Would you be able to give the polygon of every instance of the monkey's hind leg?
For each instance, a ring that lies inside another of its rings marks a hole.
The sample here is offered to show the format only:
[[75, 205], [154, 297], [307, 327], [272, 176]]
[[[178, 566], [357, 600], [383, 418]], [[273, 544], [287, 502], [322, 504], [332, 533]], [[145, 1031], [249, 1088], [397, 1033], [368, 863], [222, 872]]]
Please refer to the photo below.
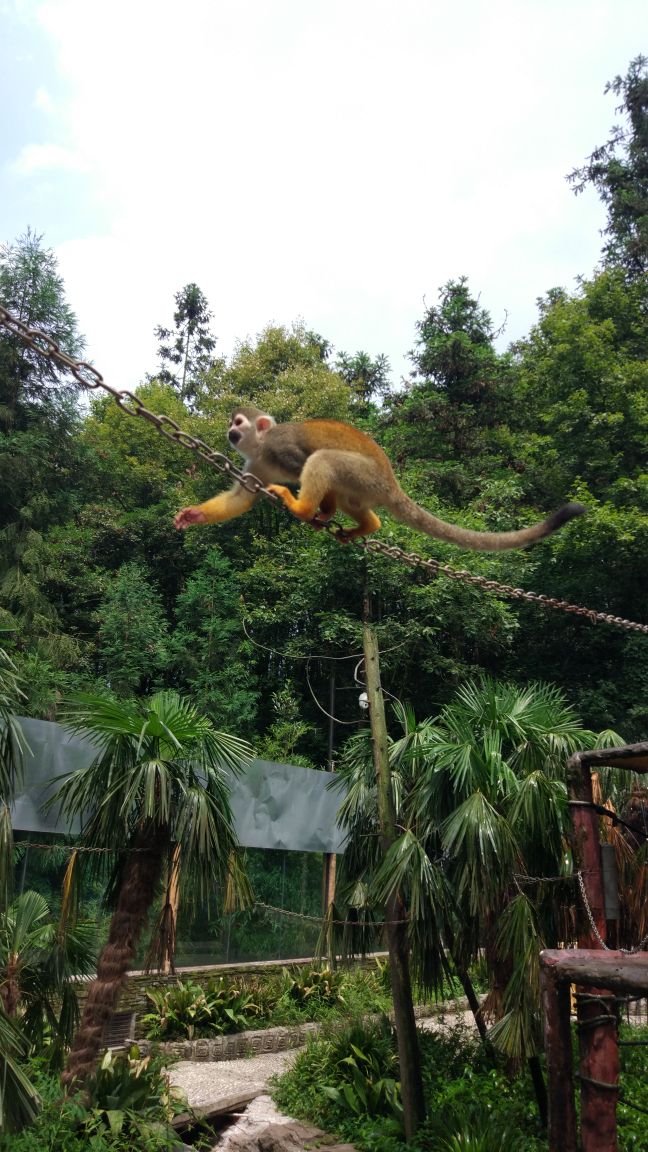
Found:
[[279, 485], [269, 485], [268, 489], [278, 495], [292, 514], [305, 521], [310, 521], [314, 529], [319, 530], [323, 529], [327, 523], [335, 514], [337, 507], [337, 503], [334, 492], [328, 492], [321, 500], [315, 510], [311, 511], [315, 506], [313, 500], [306, 500], [302, 497], [296, 499], [287, 487]]
[[316, 516], [320, 501], [313, 499], [305, 498], [301, 495], [297, 497], [286, 487], [282, 485], [270, 484], [267, 489], [279, 496], [286, 507], [296, 518], [306, 521], [310, 521]]
[[378, 516], [369, 508], [358, 514], [353, 513], [354, 517], [358, 520], [357, 526], [349, 530], [344, 530], [343, 536], [345, 540], [352, 540], [361, 537], [365, 537], [379, 530], [381, 526], [381, 522]]
[[316, 516], [312, 519], [311, 524], [315, 530], [322, 530], [334, 516], [337, 509], [337, 501], [334, 492], [330, 491], [320, 502]]

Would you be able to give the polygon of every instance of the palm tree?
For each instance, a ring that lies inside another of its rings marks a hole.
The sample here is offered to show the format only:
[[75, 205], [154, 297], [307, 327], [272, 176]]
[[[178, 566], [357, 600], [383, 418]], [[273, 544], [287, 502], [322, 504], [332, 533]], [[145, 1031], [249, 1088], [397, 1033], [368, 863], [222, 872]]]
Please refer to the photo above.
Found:
[[397, 827], [401, 832], [384, 858], [380, 846], [378, 804], [369, 728], [362, 730], [347, 741], [332, 786], [345, 792], [337, 815], [348, 834], [338, 871], [336, 894], [339, 915], [335, 917], [344, 927], [336, 933], [338, 945], [344, 955], [362, 951], [376, 942], [375, 924], [388, 896], [398, 889], [410, 910], [410, 944], [412, 948], [412, 971], [418, 981], [432, 991], [440, 990], [449, 966], [443, 942], [452, 896], [445, 879], [439, 830], [421, 842], [410, 820], [409, 808], [417, 779], [423, 770], [430, 720], [417, 723], [412, 709], [396, 701], [393, 708], [399, 736], [387, 738], [393, 803]]
[[418, 780], [412, 799], [412, 813], [421, 836], [426, 837], [428, 827], [440, 832], [448, 878], [461, 914], [457, 937], [465, 959], [472, 960], [483, 946], [491, 981], [488, 1009], [499, 1022], [490, 1035], [509, 1056], [519, 1059], [536, 1052], [540, 1041], [538, 1005], [538, 954], [544, 939], [557, 941], [574, 935], [565, 919], [574, 904], [570, 860], [566, 847], [567, 797], [564, 767], [567, 759], [576, 749], [595, 746], [597, 736], [584, 728], [557, 688], [537, 683], [522, 687], [487, 679], [463, 685], [427, 732], [426, 768]]
[[[96, 978], [89, 987], [81, 1022], [69, 1055], [63, 1082], [82, 1081], [94, 1070], [106, 1024], [114, 1012], [127, 971], [131, 968], [146, 919], [166, 866], [170, 875], [180, 858], [183, 881], [191, 890], [204, 892], [231, 876], [236, 845], [231, 820], [227, 771], [238, 773], [251, 756], [250, 746], [242, 739], [216, 731], [210, 720], [174, 691], [163, 691], [142, 702], [117, 701], [85, 694], [70, 702], [63, 719], [73, 731], [89, 734], [99, 751], [90, 765], [70, 775], [54, 798], [67, 818], [82, 817], [84, 847], [103, 850], [116, 863], [108, 889], [114, 894], [114, 909], [107, 942], [98, 958]], [[161, 952], [172, 946], [169, 933], [170, 917], [164, 909], [157, 931], [166, 936]]]
[[[529, 1060], [540, 1103], [543, 1095], [536, 1058], [541, 1046], [539, 980], [539, 949], [569, 938], [574, 897], [570, 858], [566, 845], [567, 799], [564, 766], [571, 752], [597, 744], [596, 734], [585, 730], [558, 690], [543, 683], [520, 687], [487, 679], [462, 686], [436, 719], [416, 725], [401, 712], [405, 736], [391, 745], [391, 761], [397, 769], [393, 784], [401, 833], [377, 871], [371, 835], [375, 804], [374, 789], [357, 738], [340, 769], [351, 786], [343, 810], [350, 833], [344, 864], [352, 869], [346, 889], [367, 892], [371, 901], [381, 901], [389, 890], [401, 888], [409, 909], [413, 969], [425, 986], [433, 987], [446, 964], [447, 948], [459, 973], [464, 974], [483, 949], [491, 983], [486, 1010], [496, 1022], [488, 1036], [513, 1061]], [[604, 733], [605, 743], [623, 742], [615, 734]]]
[[43, 1052], [45, 1036], [49, 1037], [48, 1053], [50, 1066], [60, 1066], [64, 1049], [70, 1044], [78, 1019], [78, 1004], [75, 983], [70, 978], [89, 975], [94, 971], [96, 928], [92, 923], [75, 924], [65, 910], [58, 924], [51, 919], [50, 910], [44, 897], [35, 891], [25, 891], [0, 915], [0, 1003], [6, 1015], [14, 1021], [18, 1020], [28, 1042]]

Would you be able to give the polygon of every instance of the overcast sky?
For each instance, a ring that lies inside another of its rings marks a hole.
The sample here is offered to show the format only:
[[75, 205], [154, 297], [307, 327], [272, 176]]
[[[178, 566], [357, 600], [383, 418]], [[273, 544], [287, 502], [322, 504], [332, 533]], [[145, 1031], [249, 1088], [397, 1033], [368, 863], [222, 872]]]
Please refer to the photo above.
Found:
[[591, 273], [599, 256], [604, 212], [594, 192], [575, 198], [564, 176], [609, 136], [616, 100], [603, 86], [648, 47], [646, 0], [323, 0], [0, 0], [0, 241], [8, 243], [31, 225], [57, 253], [69, 300], [87, 340], [87, 353], [115, 386], [130, 387], [156, 368], [154, 326], [171, 323], [174, 293], [194, 280], [208, 296], [221, 355], [271, 322], [289, 324], [297, 318], [330, 340], [338, 351], [388, 354], [396, 381], [406, 371], [417, 320], [445, 281], [465, 275], [498, 326], [508, 315], [505, 343], [526, 333], [537, 316], [536, 299], [553, 286], [574, 287], [577, 275]]

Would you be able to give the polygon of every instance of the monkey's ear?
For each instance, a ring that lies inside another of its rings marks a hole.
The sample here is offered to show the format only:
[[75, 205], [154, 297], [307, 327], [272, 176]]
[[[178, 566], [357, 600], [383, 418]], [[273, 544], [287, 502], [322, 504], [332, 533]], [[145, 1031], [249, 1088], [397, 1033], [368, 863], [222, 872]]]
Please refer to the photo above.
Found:
[[266, 433], [276, 422], [272, 416], [263, 414], [257, 417], [256, 422], [256, 427], [257, 433], [262, 434]]

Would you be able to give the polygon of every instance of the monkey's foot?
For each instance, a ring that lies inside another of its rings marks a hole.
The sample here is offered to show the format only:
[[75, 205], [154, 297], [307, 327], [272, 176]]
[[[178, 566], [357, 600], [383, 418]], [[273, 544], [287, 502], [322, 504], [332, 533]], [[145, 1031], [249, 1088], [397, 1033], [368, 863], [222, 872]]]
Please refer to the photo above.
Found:
[[352, 540], [365, 537], [372, 534], [380, 529], [381, 525], [381, 521], [371, 510], [367, 510], [362, 516], [356, 527], [343, 531], [339, 538], [344, 542], [352, 541]]
[[334, 494], [330, 493], [321, 500], [316, 516], [311, 521], [312, 527], [316, 530], [323, 530], [334, 516], [337, 509], [337, 505]]

